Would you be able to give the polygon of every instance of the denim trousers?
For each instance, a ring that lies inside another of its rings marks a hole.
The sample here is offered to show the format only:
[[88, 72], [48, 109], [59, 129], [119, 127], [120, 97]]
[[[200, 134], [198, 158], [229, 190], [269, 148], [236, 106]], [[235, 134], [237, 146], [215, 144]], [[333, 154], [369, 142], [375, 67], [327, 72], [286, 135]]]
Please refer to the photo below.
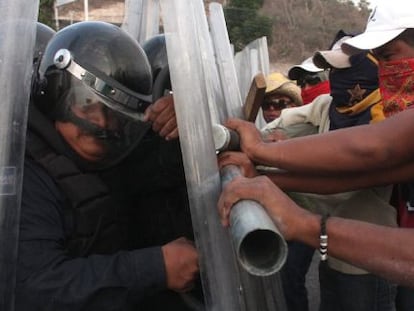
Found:
[[396, 285], [384, 279], [371, 274], [354, 275], [352, 274], [345, 274], [330, 268], [325, 262], [321, 262], [319, 268], [320, 289], [321, 297], [320, 311], [395, 311], [395, 301], [397, 290]]
[[284, 294], [288, 311], [309, 311], [307, 291], [305, 282], [306, 280], [306, 275], [312, 262], [314, 252], [313, 248], [299, 242], [288, 242], [288, 254], [286, 262], [281, 271], [281, 277]]
[[398, 286], [397, 290], [396, 307], [396, 311], [413, 311], [414, 309], [414, 288], [410, 288], [402, 286]]

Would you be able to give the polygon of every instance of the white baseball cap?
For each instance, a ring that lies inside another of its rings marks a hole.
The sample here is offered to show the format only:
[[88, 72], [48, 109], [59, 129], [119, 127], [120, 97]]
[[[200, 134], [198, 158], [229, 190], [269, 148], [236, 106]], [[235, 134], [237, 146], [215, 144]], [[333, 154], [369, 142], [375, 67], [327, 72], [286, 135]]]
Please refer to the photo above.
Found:
[[349, 59], [349, 55], [343, 52], [341, 48], [342, 43], [353, 37], [349, 35], [345, 35], [333, 44], [332, 49], [323, 51], [318, 51], [314, 54], [313, 59], [314, 64], [319, 67], [324, 69], [333, 67], [334, 68], [339, 68], [339, 69], [352, 67]]
[[387, 43], [395, 38], [408, 28], [414, 28], [414, 0], [381, 0], [369, 16], [366, 28], [364, 32], [344, 42], [342, 48], [347, 52], [352, 51], [352, 48], [362, 50], [368, 50], [377, 48]]
[[289, 79], [293, 80], [297, 80], [303, 73], [303, 71], [309, 72], [310, 73], [314, 73], [321, 72], [324, 70], [314, 65], [314, 61], [313, 63], [312, 56], [303, 61], [301, 64], [297, 65], [294, 66], [289, 69], [288, 74]]

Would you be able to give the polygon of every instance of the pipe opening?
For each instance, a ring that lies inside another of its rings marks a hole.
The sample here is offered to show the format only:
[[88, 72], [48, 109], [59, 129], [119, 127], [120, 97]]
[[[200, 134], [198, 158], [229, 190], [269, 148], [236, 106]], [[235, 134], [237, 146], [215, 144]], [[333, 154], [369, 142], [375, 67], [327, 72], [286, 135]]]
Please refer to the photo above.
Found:
[[286, 261], [287, 253], [286, 243], [284, 239], [273, 231], [260, 229], [251, 232], [246, 235], [239, 247], [239, 258], [241, 263], [249, 273], [259, 276], [267, 276], [279, 271]]

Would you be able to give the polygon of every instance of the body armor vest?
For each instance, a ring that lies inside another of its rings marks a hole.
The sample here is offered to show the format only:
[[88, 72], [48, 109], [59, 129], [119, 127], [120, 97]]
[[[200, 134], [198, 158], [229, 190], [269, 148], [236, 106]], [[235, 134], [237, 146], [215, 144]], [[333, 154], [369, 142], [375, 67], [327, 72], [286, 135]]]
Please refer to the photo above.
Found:
[[[39, 115], [35, 108], [31, 106], [29, 117], [29, 128], [26, 141], [26, 155], [42, 166], [55, 181], [64, 194], [66, 200], [63, 213], [65, 229], [69, 237], [66, 243], [68, 254], [72, 256], [86, 256], [92, 253], [99, 254], [105, 254], [112, 253], [125, 245], [125, 239], [120, 224], [120, 215], [116, 209], [116, 205], [109, 193], [109, 189], [96, 174], [82, 172], [72, 160], [55, 150], [52, 146], [58, 145], [56, 141], [49, 142], [52, 137], [48, 136], [48, 143], [38, 135], [39, 129], [39, 124], [43, 123], [46, 130], [50, 130], [50, 121], [42, 118], [38, 119]], [[31, 128], [34, 124], [35, 130]]]
[[[181, 158], [177, 142], [172, 144], [164, 141], [156, 136], [147, 135], [125, 160], [117, 166], [102, 172], [85, 172], [70, 158], [65, 155], [62, 140], [49, 121], [34, 106], [29, 106], [29, 128], [26, 141], [26, 157], [30, 157], [44, 168], [60, 188], [66, 200], [63, 212], [65, 230], [67, 234], [66, 249], [69, 256], [78, 257], [93, 254], [110, 254], [122, 249], [129, 250], [162, 245], [182, 236], [193, 239], [193, 233]], [[191, 310], [175, 292], [166, 291], [139, 302], [139, 310], [164, 310], [167, 305], [169, 310]], [[203, 301], [200, 283], [193, 292], [199, 301]]]
[[125, 160], [114, 168], [99, 172], [85, 172], [70, 158], [65, 155], [61, 137], [56, 132], [50, 121], [33, 106], [30, 106], [29, 121], [26, 148], [26, 154], [42, 166], [54, 180], [62, 191], [66, 199], [64, 210], [65, 229], [68, 235], [67, 248], [70, 256], [86, 256], [90, 254], [107, 254], [122, 249], [134, 249], [162, 245], [182, 236], [193, 239], [193, 233], [181, 157], [178, 143], [165, 142], [156, 135], [147, 135]]

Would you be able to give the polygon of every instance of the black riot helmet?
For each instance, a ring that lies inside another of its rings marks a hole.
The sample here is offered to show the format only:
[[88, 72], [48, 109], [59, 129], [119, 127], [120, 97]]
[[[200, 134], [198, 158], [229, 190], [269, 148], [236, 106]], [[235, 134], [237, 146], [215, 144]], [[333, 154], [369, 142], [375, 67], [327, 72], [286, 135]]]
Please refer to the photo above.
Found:
[[[80, 22], [64, 28], [58, 32], [48, 44], [39, 68], [39, 77], [43, 85], [41, 95], [37, 104], [41, 111], [48, 115], [54, 113], [60, 98], [70, 87], [71, 80], [76, 79], [92, 89], [97, 93], [105, 97], [112, 97], [116, 100], [118, 95], [124, 99], [120, 104], [128, 108], [128, 104], [132, 104], [130, 108], [143, 108], [144, 103], [138, 99], [149, 99], [144, 96], [151, 94], [152, 82], [151, 70], [146, 56], [142, 49], [135, 40], [119, 27], [105, 22]], [[104, 92], [112, 88], [108, 94]], [[104, 84], [100, 90], [99, 84]], [[118, 93], [111, 95], [112, 92]]]
[[153, 77], [154, 84], [153, 87], [153, 96], [154, 100], [159, 98], [166, 94], [171, 88], [170, 74], [169, 72], [167, 51], [166, 44], [165, 35], [163, 34], [152, 37], [143, 43], [143, 48], [147, 56], [151, 66]]
[[39, 60], [45, 49], [47, 45], [50, 40], [54, 35], [57, 32], [50, 27], [42, 23], [38, 22], [37, 21], [36, 30], [36, 38], [34, 51], [33, 58], [33, 62], [35, 63]]
[[160, 34], [152, 37], [145, 41], [142, 46], [148, 58], [149, 62], [151, 66], [153, 77], [154, 79], [160, 71], [164, 68], [168, 66], [168, 61], [166, 45], [165, 38], [165, 34]]
[[[56, 33], [47, 46], [39, 65], [37, 87], [37, 94], [34, 98], [34, 102], [38, 109], [53, 121], [72, 123], [98, 142], [105, 154], [96, 166], [100, 168], [114, 164], [129, 153], [151, 126], [142, 120], [145, 109], [152, 101], [152, 77], [150, 65], [144, 51], [132, 37], [119, 27], [105, 22], [80, 22], [64, 28]], [[97, 115], [104, 117], [105, 122], [97, 121]]]

